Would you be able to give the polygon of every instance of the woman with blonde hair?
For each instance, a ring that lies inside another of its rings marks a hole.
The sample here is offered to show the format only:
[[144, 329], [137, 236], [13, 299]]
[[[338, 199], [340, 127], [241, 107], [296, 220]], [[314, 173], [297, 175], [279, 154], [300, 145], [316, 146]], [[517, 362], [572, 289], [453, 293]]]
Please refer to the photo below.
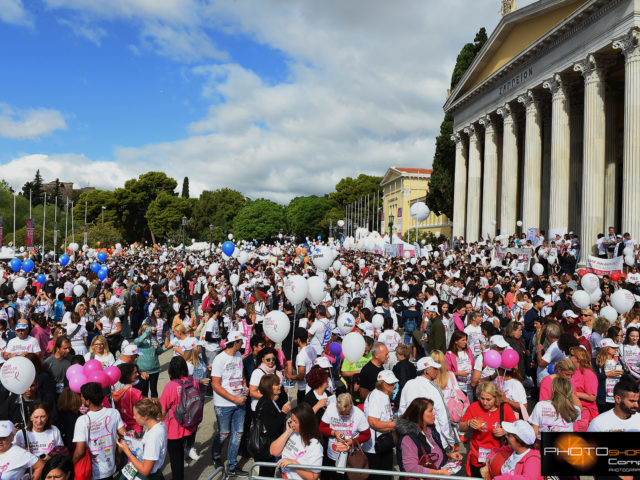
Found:
[[[173, 356], [184, 355], [185, 346], [188, 342], [190, 337], [188, 336], [189, 330], [181, 323], [174, 326], [171, 331], [167, 331], [164, 344], [165, 348], [169, 349], [173, 349]], [[173, 332], [173, 337], [170, 336]]]
[[445, 355], [441, 350], [432, 350], [430, 357], [442, 366], [437, 371], [436, 377], [434, 381], [440, 388], [443, 392], [445, 399], [446, 400], [452, 396], [460, 388], [454, 374], [448, 370]]
[[98, 335], [93, 338], [89, 350], [84, 356], [86, 361], [96, 359], [100, 361], [104, 368], [114, 365], [115, 361], [114, 355], [109, 350], [107, 340], [104, 336]]
[[576, 369], [576, 368], [573, 362], [569, 357], [565, 357], [565, 358], [557, 362], [554, 367], [555, 373], [551, 374], [544, 378], [540, 384], [539, 401], [551, 399], [552, 395], [551, 390], [551, 385], [554, 379], [559, 376], [567, 379], [571, 381]]
[[624, 373], [625, 367], [618, 355], [618, 346], [611, 338], [604, 338], [599, 345], [600, 349], [597, 353], [593, 362], [595, 373], [598, 379], [598, 392], [596, 402], [599, 412], [603, 413], [614, 407], [615, 403], [613, 391], [615, 386], [621, 378]]
[[553, 380], [551, 386], [551, 399], [538, 402], [534, 408], [529, 420], [535, 430], [538, 440], [541, 432], [573, 432], [573, 423], [580, 418], [582, 407], [575, 404], [575, 401], [579, 401], [575, 395], [570, 380], [560, 376], [556, 376]]

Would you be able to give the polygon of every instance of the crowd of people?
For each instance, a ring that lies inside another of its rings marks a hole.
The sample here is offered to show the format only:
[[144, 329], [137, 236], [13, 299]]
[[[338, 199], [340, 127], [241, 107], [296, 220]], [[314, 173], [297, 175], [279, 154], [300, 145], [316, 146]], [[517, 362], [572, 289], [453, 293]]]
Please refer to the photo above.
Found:
[[[261, 475], [308, 480], [345, 478], [345, 473], [291, 468], [295, 465], [365, 467], [370, 469], [507, 479], [541, 479], [540, 437], [543, 432], [596, 431], [640, 431], [638, 382], [640, 378], [640, 297], [631, 309], [608, 319], [599, 313], [612, 305], [611, 297], [620, 288], [636, 293], [633, 275], [638, 265], [627, 267], [630, 275], [598, 277], [601, 294], [586, 308], [577, 308], [571, 296], [582, 290], [580, 274], [555, 268], [549, 251], [576, 248], [570, 236], [536, 246], [532, 262], [493, 258], [495, 242], [442, 244], [419, 258], [392, 257], [334, 246], [335, 262], [323, 271], [299, 254], [301, 245], [287, 245], [252, 247], [243, 260], [217, 252], [168, 252], [161, 249], [125, 249], [108, 259], [108, 276], [100, 281], [86, 252], [74, 251], [66, 267], [52, 258], [38, 259], [32, 272], [12, 272], [8, 262], [0, 265], [0, 362], [22, 355], [32, 362], [37, 373], [32, 385], [20, 398], [0, 385], [0, 465], [2, 479], [14, 480], [30, 472], [32, 480], [72, 480], [84, 458], [90, 457], [92, 480], [147, 478], [161, 480], [165, 458], [169, 461], [173, 480], [182, 480], [190, 464], [206, 454], [215, 466], [223, 466], [229, 476], [244, 476], [247, 459], [276, 463], [275, 468], [261, 468]], [[109, 388], [94, 382], [70, 386], [69, 368], [94, 360], [120, 371], [119, 381]], [[284, 285], [290, 275], [321, 278], [327, 287], [324, 299], [291, 305]], [[289, 317], [288, 337], [278, 343], [268, 337], [264, 319], [276, 309]], [[345, 358], [341, 341], [354, 333], [364, 339], [364, 352], [355, 362]], [[215, 422], [213, 439], [197, 433], [202, 422]], [[511, 366], [494, 359], [513, 349], [517, 354]], [[497, 470], [489, 465], [500, 451], [505, 462]], [[169, 365], [160, 363], [160, 354], [171, 349]], [[170, 380], [160, 389], [160, 373], [166, 369]], [[544, 270], [535, 274], [530, 267], [538, 261]], [[515, 247], [516, 237], [499, 240]]]

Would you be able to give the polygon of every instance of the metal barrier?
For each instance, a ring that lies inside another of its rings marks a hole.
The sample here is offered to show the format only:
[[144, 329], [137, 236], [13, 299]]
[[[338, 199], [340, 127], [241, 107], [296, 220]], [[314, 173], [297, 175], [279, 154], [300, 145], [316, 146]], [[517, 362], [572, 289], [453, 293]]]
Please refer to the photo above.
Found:
[[204, 480], [212, 480], [218, 476], [218, 475], [222, 474], [222, 478], [226, 478], [226, 475], [224, 467], [218, 467], [218, 468], [214, 470], [215, 471]]
[[[287, 466], [287, 468], [298, 470], [312, 470], [327, 471], [345, 473], [365, 473], [369, 475], [376, 475], [401, 478], [406, 477], [425, 479], [450, 480], [484, 480], [478, 477], [458, 476], [453, 475], [447, 476], [440, 474], [426, 474], [407, 472], [367, 469], [350, 468], [342, 467], [318, 466], [300, 465], [296, 464]], [[272, 462], [254, 462], [249, 469], [249, 480], [273, 480], [273, 477], [265, 477], [254, 474], [254, 470], [259, 467], [264, 467], [277, 468], [277, 464]]]

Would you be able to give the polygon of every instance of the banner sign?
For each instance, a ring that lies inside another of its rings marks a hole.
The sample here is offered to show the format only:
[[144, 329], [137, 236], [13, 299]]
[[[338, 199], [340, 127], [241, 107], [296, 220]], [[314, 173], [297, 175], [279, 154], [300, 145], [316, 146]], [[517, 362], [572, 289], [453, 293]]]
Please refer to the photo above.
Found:
[[26, 247], [29, 248], [33, 248], [34, 244], [34, 224], [33, 219], [27, 217], [26, 222]]
[[503, 261], [505, 259], [506, 255], [510, 253], [513, 258], [517, 258], [518, 262], [526, 264], [526, 269], [529, 270], [530, 261], [533, 253], [533, 249], [529, 248], [503, 247], [497, 246], [494, 251], [493, 258]]
[[385, 246], [385, 252], [387, 256], [394, 257], [396, 256], [396, 244], [392, 244], [386, 243]]
[[530, 240], [534, 246], [536, 244], [537, 238], [538, 229], [534, 227], [532, 227], [527, 229], [527, 231], [526, 240]]
[[88, 245], [88, 229], [87, 224], [84, 224], [83, 231], [83, 239], [84, 241], [83, 245]]
[[615, 272], [622, 273], [624, 257], [620, 256], [609, 259], [605, 259], [592, 256], [588, 256], [586, 266], [586, 270], [599, 276], [610, 275]]

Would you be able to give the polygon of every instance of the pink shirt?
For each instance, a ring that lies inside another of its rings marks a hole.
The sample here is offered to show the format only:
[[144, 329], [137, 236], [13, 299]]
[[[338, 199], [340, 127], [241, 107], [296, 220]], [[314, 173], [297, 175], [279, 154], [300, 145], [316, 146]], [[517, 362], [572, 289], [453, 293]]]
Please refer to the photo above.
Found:
[[[197, 428], [187, 429], [181, 426], [175, 418], [174, 411], [180, 401], [181, 391], [181, 387], [178, 381], [172, 380], [164, 388], [160, 397], [160, 401], [163, 411], [167, 411], [165, 418], [165, 424], [167, 428], [167, 439], [178, 439], [193, 434]], [[193, 377], [188, 377], [193, 383], [199, 391], [199, 386]]]
[[[574, 374], [572, 378], [572, 383], [576, 393], [584, 393], [597, 396], [598, 382], [596, 374], [591, 369], [584, 369], [582, 372], [579, 368]], [[581, 399], [583, 410], [580, 421], [588, 423], [599, 414], [595, 400], [591, 403]], [[589, 412], [588, 416], [584, 413]]]
[[49, 328], [44, 329], [38, 325], [35, 325], [32, 330], [30, 335], [38, 340], [42, 357], [46, 356], [47, 347], [50, 338], [51, 332]]

